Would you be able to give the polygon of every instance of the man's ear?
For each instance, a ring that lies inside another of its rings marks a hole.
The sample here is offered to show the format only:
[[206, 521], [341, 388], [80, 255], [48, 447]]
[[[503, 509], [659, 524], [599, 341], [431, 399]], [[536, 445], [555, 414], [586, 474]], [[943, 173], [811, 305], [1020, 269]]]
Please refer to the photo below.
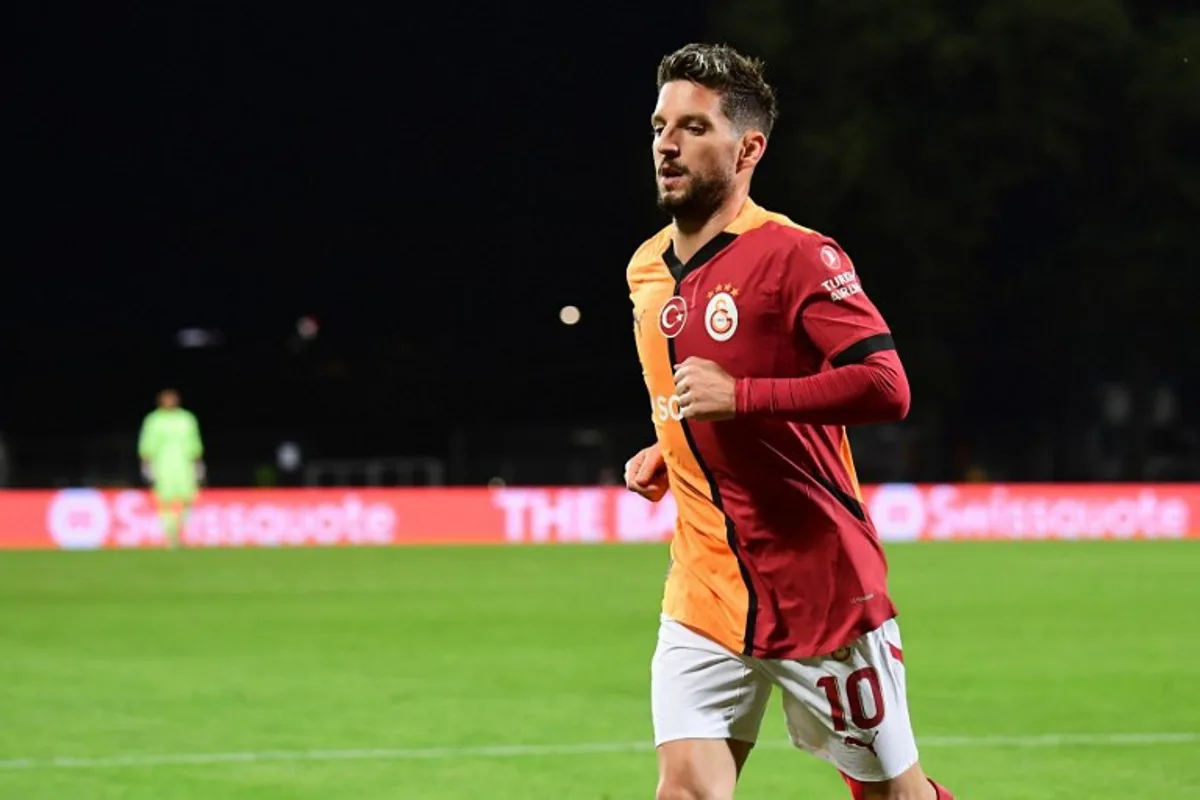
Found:
[[767, 147], [767, 139], [761, 131], [751, 129], [742, 136], [738, 161], [738, 169], [754, 169], [764, 155]]

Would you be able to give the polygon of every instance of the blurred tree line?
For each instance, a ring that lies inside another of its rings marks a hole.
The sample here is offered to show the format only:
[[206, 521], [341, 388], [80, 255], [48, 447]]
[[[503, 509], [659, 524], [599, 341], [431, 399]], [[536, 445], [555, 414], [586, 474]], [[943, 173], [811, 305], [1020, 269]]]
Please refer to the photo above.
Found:
[[1200, 11], [1194, 3], [1099, 0], [874, 0], [868, 3], [837, 0], [717, 0], [710, 22], [714, 36], [766, 60], [768, 78], [778, 87], [782, 111], [774, 149], [756, 181], [756, 197], [839, 239], [860, 267], [869, 292], [881, 303], [900, 340], [919, 404], [949, 425], [981, 413], [1057, 424], [1091, 402], [1098, 380], [1128, 381], [1133, 388], [1135, 413], [1144, 412], [1157, 380], [1194, 384], [1200, 363], [1194, 296], [1200, 257]]

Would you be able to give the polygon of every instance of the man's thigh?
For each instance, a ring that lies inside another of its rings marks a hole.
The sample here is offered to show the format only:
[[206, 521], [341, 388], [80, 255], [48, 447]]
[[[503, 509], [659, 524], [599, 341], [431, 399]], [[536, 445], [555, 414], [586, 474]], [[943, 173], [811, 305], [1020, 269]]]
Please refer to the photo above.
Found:
[[651, 703], [656, 747], [672, 741], [699, 739], [716, 740], [735, 740], [752, 744], [756, 741], [772, 686], [769, 678], [741, 657], [702, 635], [672, 620], [664, 619], [660, 625], [658, 641], [651, 668]]
[[156, 474], [153, 484], [153, 492], [156, 498], [160, 502], [178, 503], [187, 505], [194, 502], [197, 492], [197, 484], [194, 477], [175, 469], [164, 470], [162, 475]]
[[783, 704], [792, 743], [834, 764], [841, 772], [861, 782], [883, 782], [902, 775], [919, 760], [907, 704], [903, 654], [898, 625], [891, 619], [878, 629], [861, 637], [852, 646], [823, 658], [787, 661], [777, 660], [760, 662], [784, 692]]

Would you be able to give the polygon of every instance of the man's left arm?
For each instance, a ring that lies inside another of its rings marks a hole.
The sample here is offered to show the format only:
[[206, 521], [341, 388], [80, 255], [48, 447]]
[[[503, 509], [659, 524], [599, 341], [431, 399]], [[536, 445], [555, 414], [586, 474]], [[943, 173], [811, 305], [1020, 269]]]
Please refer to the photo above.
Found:
[[196, 480], [202, 484], [206, 479], [206, 466], [204, 460], [204, 447], [197, 419], [193, 413], [189, 419], [188, 449], [192, 457]]
[[744, 378], [734, 382], [735, 415], [740, 416], [770, 416], [810, 424], [849, 425], [899, 421], [907, 415], [911, 400], [909, 385], [890, 330], [879, 311], [866, 295], [851, 260], [833, 240], [815, 237], [797, 244], [786, 257], [782, 273], [781, 294], [795, 337], [808, 339], [821, 353], [831, 368], [809, 376], [790, 378]]

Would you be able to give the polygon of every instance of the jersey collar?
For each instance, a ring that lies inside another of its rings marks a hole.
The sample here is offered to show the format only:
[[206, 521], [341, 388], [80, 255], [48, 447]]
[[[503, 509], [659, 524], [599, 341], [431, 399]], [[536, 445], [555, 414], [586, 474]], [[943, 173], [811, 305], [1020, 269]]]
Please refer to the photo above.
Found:
[[737, 215], [724, 230], [717, 234], [704, 245], [684, 264], [675, 253], [673, 241], [669, 239], [667, 247], [662, 257], [668, 268], [679, 284], [689, 275], [706, 264], [736, 240], [739, 234], [756, 227], [756, 223], [761, 213], [761, 208], [752, 200], [747, 198]]

